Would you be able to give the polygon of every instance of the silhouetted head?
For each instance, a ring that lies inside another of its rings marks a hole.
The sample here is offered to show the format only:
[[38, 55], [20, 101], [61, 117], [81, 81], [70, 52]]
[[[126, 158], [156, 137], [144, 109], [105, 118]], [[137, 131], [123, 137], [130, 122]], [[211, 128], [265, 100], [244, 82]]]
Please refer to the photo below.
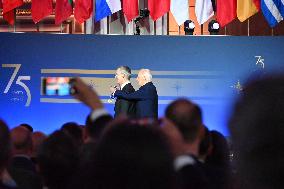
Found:
[[38, 152], [38, 162], [40, 174], [43, 176], [44, 183], [48, 188], [53, 189], [59, 189], [64, 188], [72, 181], [72, 177], [76, 172], [78, 168], [79, 164], [79, 150], [78, 146], [71, 137], [62, 131], [56, 131], [50, 135], [42, 144]]
[[32, 149], [32, 134], [29, 129], [23, 126], [17, 126], [11, 130], [11, 135], [12, 149], [13, 155], [31, 155]]
[[64, 124], [63, 124], [61, 128], [62, 132], [63, 130], [64, 132], [72, 137], [78, 145], [81, 145], [83, 142], [83, 131], [82, 129], [77, 123], [73, 122], [68, 122]]
[[284, 184], [284, 152], [283, 148], [284, 142], [284, 118], [283, 114], [284, 110], [284, 76], [275, 76], [251, 82], [246, 86], [242, 96], [236, 103], [233, 115], [230, 121], [230, 128], [234, 150], [234, 158], [236, 162], [236, 166], [241, 186], [241, 188], [282, 188]]
[[24, 123], [22, 123], [18, 126], [22, 126], [26, 128], [31, 132], [33, 132], [33, 128], [30, 124]]
[[95, 188], [106, 189], [112, 188], [121, 189], [132, 189], [136, 188], [141, 189], [173, 188], [173, 177], [174, 173], [173, 168], [173, 160], [168, 147], [159, 131], [150, 125], [145, 125], [141, 126], [136, 122], [125, 121], [118, 123], [116, 123], [105, 130], [104, 134], [97, 144], [96, 150], [90, 163], [88, 175], [89, 179], [88, 180], [92, 179], [90, 185]]
[[202, 115], [201, 110], [198, 105], [197, 105], [186, 99], [178, 99], [171, 103], [166, 109], [165, 116], [170, 120], [177, 126], [186, 142], [191, 143], [195, 141], [199, 136], [201, 128], [203, 128], [202, 119]]
[[11, 147], [10, 136], [9, 129], [5, 122], [4, 123], [1, 119], [0, 122], [0, 176], [3, 170], [6, 166], [11, 156]]

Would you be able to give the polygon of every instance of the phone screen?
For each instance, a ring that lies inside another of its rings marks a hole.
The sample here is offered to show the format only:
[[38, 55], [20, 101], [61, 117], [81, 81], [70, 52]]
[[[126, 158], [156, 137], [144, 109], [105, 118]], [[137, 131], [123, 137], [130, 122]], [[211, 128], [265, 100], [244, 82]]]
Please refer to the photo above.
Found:
[[70, 95], [71, 86], [70, 83], [70, 78], [68, 77], [46, 77], [48, 78], [43, 78], [43, 94], [46, 95], [59, 95], [61, 96], [66, 95]]

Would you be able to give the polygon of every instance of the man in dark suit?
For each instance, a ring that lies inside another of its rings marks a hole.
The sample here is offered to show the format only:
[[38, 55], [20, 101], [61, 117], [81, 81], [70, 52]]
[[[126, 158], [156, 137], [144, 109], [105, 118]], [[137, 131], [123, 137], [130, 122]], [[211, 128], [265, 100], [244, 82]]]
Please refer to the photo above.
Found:
[[11, 130], [12, 156], [9, 166], [7, 168], [8, 172], [16, 183], [19, 188], [26, 189], [38, 189], [42, 188], [42, 185], [40, 177], [37, 173], [36, 170], [34, 163], [32, 161], [30, 156], [32, 151], [32, 136], [31, 138], [32, 133], [31, 132], [27, 127], [23, 126], [17, 126]]
[[[131, 84], [130, 81], [131, 73], [131, 69], [127, 66], [120, 66], [116, 71], [115, 77], [118, 85], [119, 85], [120, 90], [128, 94], [135, 92], [135, 90]], [[132, 117], [133, 116], [135, 116], [135, 101], [125, 99], [118, 97], [116, 100], [114, 110], [115, 112], [114, 117], [116, 117], [122, 114]]]
[[138, 74], [137, 79], [138, 85], [140, 86], [139, 90], [136, 91], [132, 93], [127, 93], [121, 90], [116, 90], [118, 89], [112, 88], [110, 89], [114, 96], [118, 98], [122, 98], [128, 100], [132, 100], [136, 101], [136, 117], [141, 118], [157, 118], [158, 116], [158, 97], [156, 88], [153, 84], [152, 81], [152, 77], [151, 73], [149, 69], [141, 69]]

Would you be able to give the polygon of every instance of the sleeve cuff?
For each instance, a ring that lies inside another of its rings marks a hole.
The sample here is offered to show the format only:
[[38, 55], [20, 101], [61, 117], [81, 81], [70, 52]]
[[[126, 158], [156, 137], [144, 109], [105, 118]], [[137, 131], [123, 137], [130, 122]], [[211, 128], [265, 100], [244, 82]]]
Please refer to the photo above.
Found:
[[109, 115], [109, 114], [103, 107], [102, 109], [98, 109], [96, 110], [91, 112], [90, 117], [91, 121], [93, 121], [93, 122], [100, 117], [105, 115]]
[[174, 168], [177, 172], [178, 171], [184, 167], [188, 165], [194, 165], [195, 163], [195, 161], [191, 156], [187, 155], [180, 155], [182, 156], [177, 156], [179, 157], [175, 158], [174, 163]]

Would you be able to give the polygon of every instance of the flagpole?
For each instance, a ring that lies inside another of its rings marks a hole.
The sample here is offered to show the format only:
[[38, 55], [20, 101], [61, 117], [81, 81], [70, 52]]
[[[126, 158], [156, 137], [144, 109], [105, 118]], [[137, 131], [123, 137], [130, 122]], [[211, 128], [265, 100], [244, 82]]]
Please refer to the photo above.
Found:
[[250, 19], [248, 17], [248, 36], [250, 36]]
[[37, 32], [39, 32], [39, 22], [35, 24], [37, 25], [36, 26]]
[[154, 35], [156, 35], [156, 21], [154, 21]]
[[110, 34], [110, 17], [112, 16], [107, 16], [107, 34]]
[[[13, 31], [16, 32], [16, 9], [13, 10], [14, 14], [14, 18]], [[2, 8], [2, 10], [3, 10], [3, 9]]]

